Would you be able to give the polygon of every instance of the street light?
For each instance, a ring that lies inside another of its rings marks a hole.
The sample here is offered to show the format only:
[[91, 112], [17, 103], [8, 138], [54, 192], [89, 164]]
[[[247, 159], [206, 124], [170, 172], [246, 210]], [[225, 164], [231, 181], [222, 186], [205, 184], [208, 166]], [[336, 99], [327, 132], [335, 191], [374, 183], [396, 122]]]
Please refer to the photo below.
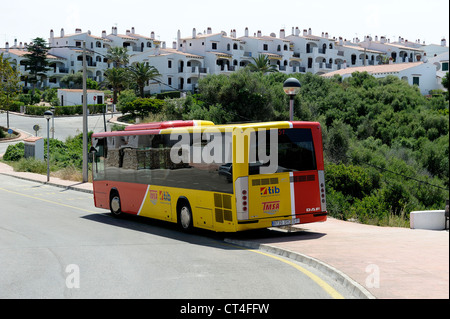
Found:
[[48, 110], [44, 112], [44, 117], [47, 121], [47, 182], [49, 182], [50, 177], [50, 166], [49, 161], [50, 157], [49, 148], [49, 138], [50, 140], [49, 133], [49, 120], [53, 117], [53, 113], [50, 111]]
[[297, 79], [293, 78], [289, 78], [284, 82], [283, 87], [284, 92], [290, 97], [290, 121], [293, 121], [293, 117], [294, 99], [295, 95], [300, 91], [301, 84], [300, 83]]
[[55, 129], [54, 124], [54, 120], [55, 108], [53, 105], [50, 109], [53, 114], [52, 117], [52, 139], [54, 139], [54, 131]]

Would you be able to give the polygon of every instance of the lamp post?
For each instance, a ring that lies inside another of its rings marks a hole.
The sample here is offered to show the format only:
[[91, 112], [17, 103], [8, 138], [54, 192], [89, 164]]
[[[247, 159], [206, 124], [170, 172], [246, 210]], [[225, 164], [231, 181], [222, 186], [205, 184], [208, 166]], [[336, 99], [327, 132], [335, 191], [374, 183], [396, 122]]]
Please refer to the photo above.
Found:
[[50, 111], [48, 110], [44, 112], [44, 117], [47, 121], [47, 182], [49, 182], [50, 176], [50, 167], [49, 160], [50, 156], [49, 149], [49, 138], [50, 140], [49, 133], [49, 120], [53, 117], [53, 113]]
[[53, 105], [50, 109], [53, 114], [52, 115], [52, 139], [54, 139], [54, 132], [55, 128], [54, 125], [54, 120], [55, 108]]
[[283, 89], [286, 94], [290, 97], [290, 121], [293, 121], [293, 117], [294, 99], [295, 95], [300, 91], [301, 84], [300, 83], [297, 79], [293, 78], [289, 78], [284, 82], [283, 87]]

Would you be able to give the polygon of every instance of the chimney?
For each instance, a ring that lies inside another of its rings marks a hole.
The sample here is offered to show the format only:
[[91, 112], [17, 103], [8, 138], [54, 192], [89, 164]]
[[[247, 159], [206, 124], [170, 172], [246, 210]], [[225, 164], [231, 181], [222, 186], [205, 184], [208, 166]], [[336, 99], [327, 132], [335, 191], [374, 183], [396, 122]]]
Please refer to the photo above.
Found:
[[211, 27], [208, 27], [207, 30], [207, 34], [212, 34], [212, 30]]
[[135, 29], [133, 26], [131, 29], [131, 33], [134, 34], [135, 34]]
[[113, 30], [113, 35], [117, 36], [118, 32], [118, 31], [117, 27], [114, 27]]
[[280, 38], [283, 39], [285, 38], [285, 31], [286, 30], [282, 29], [280, 31]]
[[327, 38], [328, 40], [329, 36], [328, 32], [327, 31], [325, 34], [325, 38]]
[[166, 43], [164, 40], [162, 43], [162, 49], [166, 49]]
[[130, 30], [126, 30], [126, 35], [130, 35]]
[[312, 30], [310, 27], [308, 30], [308, 35], [312, 35]]
[[103, 30], [102, 33], [102, 38], [106, 38], [106, 30]]
[[303, 36], [307, 36], [307, 31], [305, 28], [303, 31]]
[[245, 37], [248, 37], [249, 35], [249, 31], [247, 26], [245, 29]]
[[64, 28], [61, 28], [60, 35], [60, 36], [62, 39], [65, 35]]
[[322, 38], [326, 37], [325, 36], [324, 32], [322, 32], [321, 35]]
[[295, 30], [295, 35], [298, 36], [300, 35], [300, 30], [297, 26]]
[[18, 48], [17, 45], [17, 39], [14, 39], [14, 48]]
[[257, 33], [257, 37], [261, 37], [262, 35], [262, 34], [261, 30], [258, 30]]
[[9, 42], [6, 42], [5, 44], [5, 48], [6, 52], [9, 52]]
[[193, 28], [192, 33], [192, 38], [195, 39], [196, 37], [196, 30], [197, 29]]
[[442, 39], [441, 40], [441, 46], [446, 47], [446, 39], [444, 38]]
[[181, 37], [181, 32], [179, 29], [177, 32], [177, 37], [178, 43], [180, 41]]
[[153, 30], [151, 33], [151, 37], [150, 35], [151, 39], [155, 39], [155, 34]]
[[339, 45], [341, 45], [342, 47], [343, 43], [343, 38], [341, 37], [339, 37]]
[[173, 41], [172, 46], [173, 49], [177, 49], [177, 42], [175, 41]]
[[378, 36], [376, 34], [375, 39], [375, 41], [378, 42]]
[[78, 34], [82, 33], [82, 30], [80, 28], [76, 28], [75, 31], [76, 34]]
[[53, 39], [54, 37], [54, 32], [52, 28], [50, 31], [50, 39]]
[[[295, 35], [295, 29], [296, 28], [292, 27], [292, 35]], [[297, 26], [297, 28], [298, 28], [298, 27]]]
[[385, 36], [381, 36], [380, 41], [382, 44], [386, 43], [386, 37]]

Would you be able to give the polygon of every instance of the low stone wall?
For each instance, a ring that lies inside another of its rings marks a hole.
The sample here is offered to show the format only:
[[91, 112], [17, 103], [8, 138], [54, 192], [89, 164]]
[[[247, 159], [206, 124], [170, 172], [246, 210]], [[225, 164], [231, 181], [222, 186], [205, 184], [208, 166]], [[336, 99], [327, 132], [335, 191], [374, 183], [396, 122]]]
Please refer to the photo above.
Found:
[[431, 210], [429, 211], [414, 211], [410, 213], [410, 228], [413, 229], [442, 230], [446, 229], [446, 225], [445, 210]]

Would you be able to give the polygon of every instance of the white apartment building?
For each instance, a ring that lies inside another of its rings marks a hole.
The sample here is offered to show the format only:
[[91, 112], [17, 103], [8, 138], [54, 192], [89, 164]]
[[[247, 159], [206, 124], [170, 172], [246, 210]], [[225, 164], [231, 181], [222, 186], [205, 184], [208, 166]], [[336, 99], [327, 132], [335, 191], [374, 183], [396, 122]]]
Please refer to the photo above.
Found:
[[354, 67], [342, 69], [324, 74], [321, 76], [330, 78], [335, 75], [339, 75], [343, 78], [351, 77], [353, 72], [366, 72], [377, 78], [382, 78], [391, 75], [395, 76], [407, 82], [411, 85], [417, 85], [423, 95], [429, 94], [429, 91], [437, 88], [436, 67], [433, 63], [415, 62], [410, 63], [393, 63], [389, 64]]
[[[426, 46], [419, 41], [409, 42], [400, 37], [397, 42], [392, 42], [384, 36], [373, 38], [367, 35], [362, 42], [357, 37], [350, 41], [346, 39], [332, 37], [325, 31], [319, 36], [313, 34], [310, 28], [302, 31], [297, 27], [289, 34], [282, 28], [277, 36], [274, 32], [267, 36], [258, 31], [252, 34], [245, 28], [243, 36], [238, 37], [235, 28], [228, 34], [224, 31], [213, 33], [211, 27], [199, 33], [194, 27], [188, 36], [181, 36], [181, 30], [177, 34], [177, 41], [172, 43], [172, 48], [166, 48], [165, 42], [156, 40], [153, 32], [148, 36], [137, 34], [133, 27], [124, 34], [119, 34], [116, 27], [112, 27], [110, 35], [103, 31], [101, 36], [93, 36], [90, 31], [84, 32], [77, 28], [73, 34], [66, 34], [62, 28], [59, 36], [50, 31], [49, 44], [51, 48], [48, 57], [52, 69], [48, 74], [41, 86], [60, 87], [60, 80], [66, 74], [82, 71], [82, 43], [86, 41], [87, 55], [87, 67], [88, 77], [99, 82], [103, 81], [105, 72], [110, 66], [106, 61], [107, 49], [114, 47], [127, 47], [130, 63], [143, 62], [155, 66], [162, 75], [157, 81], [148, 85], [145, 90], [152, 93], [174, 90], [190, 91], [195, 90], [198, 79], [209, 74], [229, 74], [247, 65], [260, 55], [266, 55], [279, 72], [288, 74], [309, 72], [320, 75], [347, 68], [379, 65], [383, 62], [393, 64], [413, 63], [426, 60], [435, 52], [442, 53], [449, 52], [444, 38], [439, 46]], [[22, 63], [26, 45], [15, 45], [2, 50], [19, 67], [24, 80], [27, 76]]]

